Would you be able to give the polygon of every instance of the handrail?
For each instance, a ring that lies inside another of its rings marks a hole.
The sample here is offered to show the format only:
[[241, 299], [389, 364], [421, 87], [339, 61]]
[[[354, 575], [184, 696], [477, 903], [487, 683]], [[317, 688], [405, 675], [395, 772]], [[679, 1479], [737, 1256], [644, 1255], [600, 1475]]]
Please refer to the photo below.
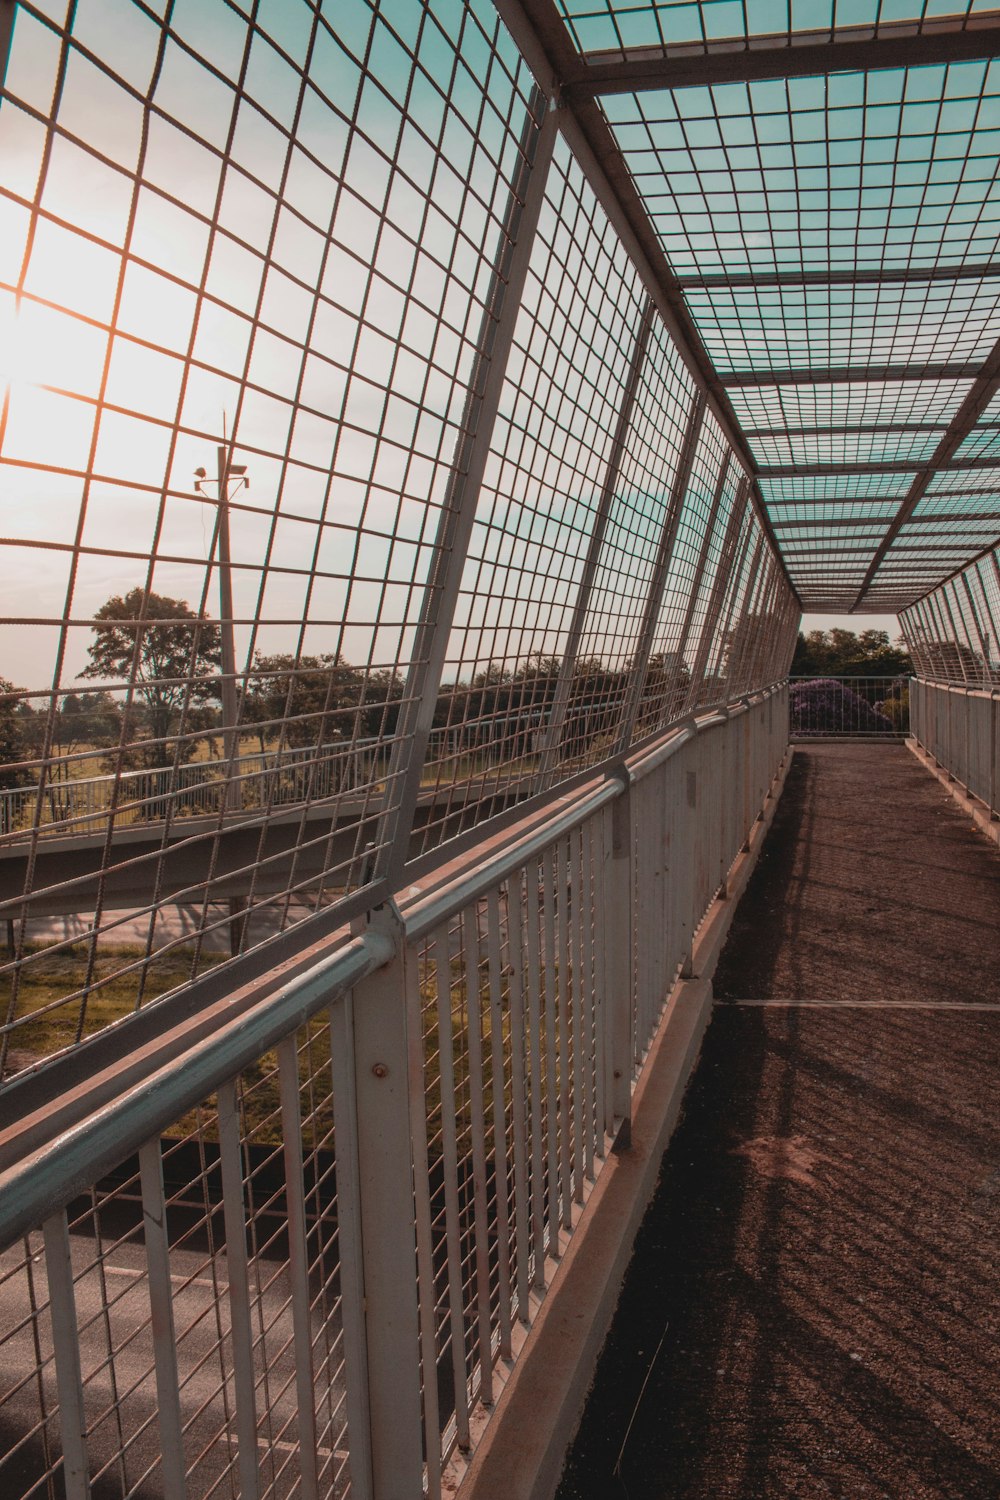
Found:
[[347, 990], [392, 959], [396, 945], [387, 933], [371, 928], [216, 1032], [193, 1046], [184, 1056], [182, 1067], [175, 1058], [138, 1082], [117, 1098], [45, 1144], [0, 1175], [0, 1251], [54, 1213], [215, 1090], [221, 1082], [232, 1078]]
[[[434, 874], [409, 888], [407, 900], [399, 902], [408, 940], [415, 940], [426, 935], [486, 893], [490, 887], [503, 880], [526, 861], [587, 821], [592, 815], [624, 794], [627, 785], [634, 785], [662, 766], [698, 733], [732, 716], [714, 709], [702, 716], [669, 726], [660, 743], [636, 756], [609, 765], [599, 785], [587, 784], [564, 810], [542, 824], [536, 823], [519, 839], [515, 830], [505, 829], [503, 851], [487, 864], [480, 862], [471, 870], [456, 871], [454, 878], [429, 890], [425, 889], [434, 883]], [[730, 705], [738, 713], [749, 708], [749, 694]], [[764, 701], [778, 690], [779, 684], [757, 695], [757, 701]]]
[[[233, 1077], [289, 1033], [394, 957], [395, 942], [385, 930], [372, 926], [178, 1054], [165, 1059], [152, 1051], [148, 1075], [129, 1057], [129, 1085], [125, 1091], [71, 1124], [57, 1123], [50, 1138], [39, 1141], [35, 1123], [29, 1155], [0, 1174], [0, 1250], [54, 1211], [213, 1091], [221, 1081]], [[629, 760], [611, 762], [600, 782], [587, 784], [553, 817], [539, 824], [535, 818], [520, 837], [508, 827], [496, 838], [501, 850], [485, 863], [481, 853], [475, 868], [460, 860], [450, 876], [447, 845], [443, 847], [437, 871], [446, 877], [430, 889], [434, 873], [400, 895], [401, 936], [408, 943], [420, 940], [619, 797], [672, 758], [698, 734], [729, 719], [731, 713], [714, 709], [669, 728], [661, 743]], [[736, 699], [729, 707], [738, 713], [779, 693], [784, 683]], [[79, 1077], [78, 1058], [71, 1053], [48, 1064], [51, 1069], [66, 1069], [68, 1089]], [[484, 844], [489, 847], [490, 829], [486, 823]]]

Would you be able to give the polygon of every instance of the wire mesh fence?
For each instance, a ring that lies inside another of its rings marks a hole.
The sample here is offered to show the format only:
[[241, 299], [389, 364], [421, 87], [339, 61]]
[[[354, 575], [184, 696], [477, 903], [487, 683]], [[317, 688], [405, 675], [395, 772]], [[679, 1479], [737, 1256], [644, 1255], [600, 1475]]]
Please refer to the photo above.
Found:
[[909, 713], [910, 679], [905, 676], [820, 676], [822, 677], [789, 677], [790, 732], [793, 738], [829, 738], [898, 739], [906, 736], [910, 727]]
[[332, 1085], [330, 1017], [321, 1015], [148, 1140], [86, 1192], [2, 1254], [4, 1381], [0, 1404], [0, 1482], [6, 1495], [49, 1497], [76, 1494], [86, 1473], [94, 1496], [251, 1493], [282, 1498], [311, 1491], [341, 1497], [350, 1493], [341, 1255]]
[[309, 2], [253, 10], [175, 5], [161, 19], [141, 5], [66, 7], [15, 5], [1, 106], [0, 456], [8, 566], [0, 638], [0, 934], [7, 937], [0, 1050], [8, 1074], [312, 918], [330, 925], [364, 907], [372, 882], [397, 883], [408, 860], [658, 732], [683, 713], [778, 678], [787, 660], [793, 607], [737, 462], [602, 205], [488, 0], [443, 8], [354, 5], [350, 23]]
[[928, 680], [990, 688], [1000, 685], [1000, 549], [994, 547], [912, 606], [901, 616], [918, 674]]

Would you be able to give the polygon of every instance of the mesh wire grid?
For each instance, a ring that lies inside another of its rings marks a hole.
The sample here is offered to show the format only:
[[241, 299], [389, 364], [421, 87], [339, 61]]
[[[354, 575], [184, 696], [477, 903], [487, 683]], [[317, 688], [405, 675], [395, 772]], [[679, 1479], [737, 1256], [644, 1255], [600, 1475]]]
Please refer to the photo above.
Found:
[[[103, 999], [121, 1009], [193, 977], [230, 945], [232, 901], [247, 915], [237, 942], [251, 943], [362, 883], [397, 790], [389, 778], [391, 742], [486, 297], [525, 137], [528, 80], [488, 4], [394, 17], [361, 3], [346, 30], [305, 4], [257, 11], [252, 22], [225, 7], [174, 6], [166, 23], [139, 7], [83, 7], [70, 18], [18, 6], [2, 110], [6, 375], [0, 437], [12, 573], [4, 634], [11, 682], [50, 680], [51, 688], [4, 697], [12, 739], [4, 765], [5, 917], [17, 923], [3, 1051], [47, 1051], [104, 1024]], [[67, 882], [55, 839], [87, 841], [87, 876]], [[46, 998], [48, 1035], [28, 1020], [32, 975], [48, 997], [62, 982], [65, 1004]], [[232, 698], [220, 673], [227, 640], [233, 653]], [[61, 930], [31, 925], [55, 904]], [[162, 920], [167, 896], [184, 921]], [[110, 968], [97, 945], [121, 950]], [[195, 469], [212, 471], [196, 493]]]
[[[266, 1054], [228, 1090], [233, 1134], [227, 1146], [221, 1103], [211, 1098], [174, 1123], [163, 1140], [151, 1145], [162, 1180], [163, 1239], [169, 1283], [181, 1450], [174, 1458], [192, 1494], [229, 1495], [239, 1488], [239, 1454], [250, 1433], [262, 1494], [285, 1498], [299, 1492], [302, 1413], [295, 1381], [296, 1359], [308, 1362], [316, 1466], [325, 1493], [344, 1497], [350, 1492], [330, 1060], [329, 1022], [323, 1017], [292, 1038], [284, 1065], [294, 1070], [282, 1114], [278, 1058]], [[147, 1186], [132, 1158], [67, 1210], [68, 1245], [78, 1325], [84, 1431], [95, 1494], [153, 1494], [166, 1482], [157, 1385], [155, 1304]], [[15, 1315], [5, 1319], [3, 1393], [0, 1397], [0, 1424], [9, 1435], [0, 1464], [4, 1493], [52, 1498], [63, 1492], [61, 1440], [66, 1421], [56, 1382], [47, 1262], [41, 1234], [33, 1233], [3, 1255], [3, 1297]], [[289, 1225], [294, 1172], [299, 1171], [306, 1229], [304, 1264], [293, 1264]], [[295, 1276], [306, 1287], [309, 1353], [295, 1347]], [[298, 1099], [299, 1136], [289, 1165], [282, 1143], [291, 1094]], [[243, 1189], [223, 1205], [227, 1168]], [[243, 1302], [233, 1293], [243, 1279]]]

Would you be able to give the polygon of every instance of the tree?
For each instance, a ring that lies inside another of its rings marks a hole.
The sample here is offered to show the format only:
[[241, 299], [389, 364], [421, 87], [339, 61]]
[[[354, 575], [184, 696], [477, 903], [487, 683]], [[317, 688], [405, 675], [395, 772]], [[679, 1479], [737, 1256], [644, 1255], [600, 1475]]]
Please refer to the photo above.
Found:
[[93, 691], [85, 693], [69, 693], [64, 696], [56, 715], [54, 740], [60, 755], [68, 755], [81, 746], [102, 747], [118, 741], [121, 724], [121, 712], [112, 695], [106, 691]]
[[909, 675], [912, 671], [912, 664], [902, 636], [891, 645], [887, 631], [870, 629], [857, 634], [847, 629], [835, 628], [829, 631], [815, 630], [806, 635], [799, 634], [790, 671], [790, 676], [888, 676]]
[[[167, 748], [167, 742], [178, 729], [186, 708], [220, 697], [221, 644], [219, 626], [196, 614], [186, 602], [135, 587], [123, 596], [113, 596], [97, 611], [93, 628], [95, 639], [88, 649], [90, 661], [79, 677], [123, 681], [131, 684], [144, 709], [148, 741], [137, 755], [143, 765], [161, 765], [174, 754], [174, 747]], [[129, 716], [128, 739], [133, 739], [141, 730], [134, 712]]]
[[27, 747], [24, 739], [21, 709], [22, 701], [16, 696], [19, 690], [5, 678], [0, 677], [0, 788], [8, 789], [23, 785], [28, 779], [26, 771], [15, 764], [24, 759]]
[[[269, 737], [280, 736], [284, 744], [292, 746], [320, 745], [346, 738], [353, 738], [354, 723], [344, 710], [358, 708], [364, 701], [364, 679], [339, 653], [303, 656], [282, 653], [271, 655], [256, 654], [241, 708], [242, 721], [256, 726], [262, 752]], [[369, 714], [375, 706], [369, 701], [364, 707]]]

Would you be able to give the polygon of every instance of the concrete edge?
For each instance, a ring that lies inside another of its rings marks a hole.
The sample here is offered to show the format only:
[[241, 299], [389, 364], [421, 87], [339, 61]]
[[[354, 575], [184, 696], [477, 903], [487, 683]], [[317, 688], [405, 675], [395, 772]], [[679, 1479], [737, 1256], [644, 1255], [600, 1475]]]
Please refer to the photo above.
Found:
[[1000, 820], [993, 816], [988, 805], [973, 795], [913, 737], [906, 739], [906, 744], [921, 765], [937, 779], [950, 794], [962, 812], [972, 819], [982, 833], [1000, 848]]
[[443, 1494], [458, 1500], [551, 1500], [558, 1485], [612, 1319], [635, 1238], [658, 1179], [661, 1160], [678, 1119], [686, 1086], [695, 1066], [713, 1005], [711, 980], [740, 896], [748, 883], [774, 815], [794, 752], [788, 747], [745, 846], [731, 868], [724, 891], [713, 901], [695, 938], [691, 976], [675, 983], [633, 1095], [631, 1145], [622, 1153], [609, 1156], [593, 1188], [561, 1260], [548, 1263], [552, 1278], [494, 1409], [470, 1458], [451, 1463], [444, 1477]]

